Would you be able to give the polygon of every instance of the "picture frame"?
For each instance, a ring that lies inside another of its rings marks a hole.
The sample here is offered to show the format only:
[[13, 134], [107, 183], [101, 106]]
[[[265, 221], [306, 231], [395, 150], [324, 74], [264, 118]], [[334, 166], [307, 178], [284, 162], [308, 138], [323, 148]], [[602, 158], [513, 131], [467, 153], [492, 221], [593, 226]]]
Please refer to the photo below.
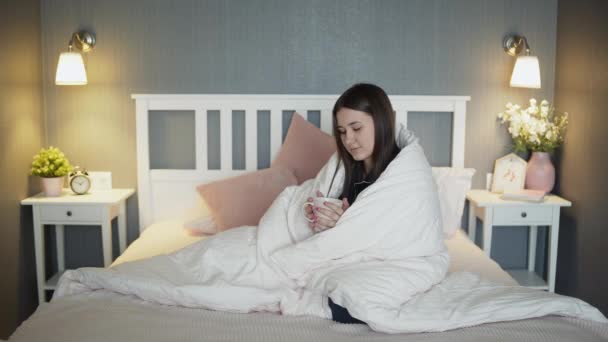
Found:
[[495, 162], [494, 171], [492, 178], [491, 192], [496, 193], [506, 193], [525, 189], [524, 188], [527, 164], [525, 160], [513, 153], [507, 155], [497, 159]]
[[88, 171], [88, 175], [91, 181], [91, 191], [108, 191], [112, 190], [112, 179], [111, 172], [95, 171]]

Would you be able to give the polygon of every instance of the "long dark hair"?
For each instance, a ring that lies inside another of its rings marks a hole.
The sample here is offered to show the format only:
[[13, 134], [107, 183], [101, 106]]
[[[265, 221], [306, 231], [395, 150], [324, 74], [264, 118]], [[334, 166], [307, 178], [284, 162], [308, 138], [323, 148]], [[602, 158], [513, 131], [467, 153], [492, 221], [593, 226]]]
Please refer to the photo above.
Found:
[[[352, 86], [341, 95], [336, 102], [333, 109], [334, 136], [339, 157], [345, 168], [345, 175], [342, 194], [339, 198], [348, 197], [350, 204], [356, 199], [357, 193], [356, 185], [362, 182], [369, 183], [375, 182], [380, 175], [394, 158], [399, 151], [395, 141], [395, 114], [389, 99], [384, 90], [373, 84], [360, 83]], [[372, 117], [374, 125], [374, 148], [372, 154], [373, 165], [366, 175], [363, 161], [354, 160], [343, 144], [340, 134], [337, 129], [337, 113], [342, 107], [367, 113]]]

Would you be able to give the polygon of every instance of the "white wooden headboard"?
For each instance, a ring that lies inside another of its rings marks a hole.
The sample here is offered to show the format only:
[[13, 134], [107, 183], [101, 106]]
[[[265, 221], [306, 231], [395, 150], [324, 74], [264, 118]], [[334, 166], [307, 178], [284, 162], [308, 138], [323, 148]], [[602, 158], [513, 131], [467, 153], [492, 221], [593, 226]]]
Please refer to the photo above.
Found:
[[[282, 141], [282, 110], [295, 110], [302, 114], [308, 111], [320, 111], [320, 128], [328, 134], [332, 134], [332, 108], [339, 95], [259, 95], [219, 94], [133, 94], [132, 98], [136, 100], [136, 115], [139, 219], [141, 231], [154, 222], [172, 217], [178, 217], [188, 209], [201, 203], [195, 190], [197, 185], [257, 170], [257, 111], [270, 111], [270, 156], [272, 160], [280, 148]], [[191, 170], [150, 169], [149, 110], [173, 111], [180, 110], [194, 111], [195, 116], [196, 168]], [[393, 95], [389, 97], [396, 113], [397, 123], [402, 123], [407, 126], [408, 112], [453, 112], [451, 166], [464, 167], [466, 106], [469, 96], [407, 96]], [[207, 123], [207, 114], [209, 110], [220, 111], [221, 168], [217, 170], [208, 170], [206, 141]], [[234, 110], [245, 111], [245, 170], [232, 170], [232, 114]]]

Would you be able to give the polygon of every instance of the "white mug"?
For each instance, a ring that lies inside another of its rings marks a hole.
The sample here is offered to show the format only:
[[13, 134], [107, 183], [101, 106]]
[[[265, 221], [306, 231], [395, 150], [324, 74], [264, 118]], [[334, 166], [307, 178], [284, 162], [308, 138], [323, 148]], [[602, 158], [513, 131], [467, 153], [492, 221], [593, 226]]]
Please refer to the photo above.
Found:
[[305, 219], [309, 221], [310, 222], [314, 222], [313, 220], [308, 218], [306, 215], [306, 208], [308, 205], [312, 205], [313, 207], [320, 208], [328, 208], [323, 204], [326, 202], [332, 203], [342, 207], [342, 200], [333, 198], [323, 197], [315, 197], [312, 201], [304, 203], [303, 208], [304, 213], [305, 215]]

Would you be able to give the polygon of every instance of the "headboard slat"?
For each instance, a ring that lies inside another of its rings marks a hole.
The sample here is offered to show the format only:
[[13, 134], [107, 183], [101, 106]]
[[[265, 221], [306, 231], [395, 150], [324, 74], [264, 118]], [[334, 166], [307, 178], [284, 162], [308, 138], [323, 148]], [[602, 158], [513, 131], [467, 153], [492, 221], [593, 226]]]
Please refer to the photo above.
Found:
[[257, 151], [258, 138], [257, 133], [257, 119], [258, 117], [256, 108], [250, 107], [245, 110], [245, 130], [246, 134], [245, 141], [246, 170], [253, 171], [257, 169], [258, 158]]
[[195, 148], [196, 154], [196, 169], [200, 171], [207, 169], [208, 164], [207, 139], [207, 111], [201, 107], [197, 107], [195, 110], [195, 138], [196, 144]]
[[320, 117], [321, 125], [321, 130], [326, 133], [332, 135], [333, 135], [333, 124], [332, 113], [332, 109], [321, 109], [321, 119]]
[[233, 169], [232, 131], [233, 129], [232, 122], [232, 118], [233, 114], [231, 110], [227, 109], [220, 109], [220, 132], [221, 164], [221, 171], [228, 171]]
[[454, 104], [453, 118], [452, 145], [452, 166], [464, 167], [465, 145], [465, 134], [466, 112], [466, 102], [462, 101]]

